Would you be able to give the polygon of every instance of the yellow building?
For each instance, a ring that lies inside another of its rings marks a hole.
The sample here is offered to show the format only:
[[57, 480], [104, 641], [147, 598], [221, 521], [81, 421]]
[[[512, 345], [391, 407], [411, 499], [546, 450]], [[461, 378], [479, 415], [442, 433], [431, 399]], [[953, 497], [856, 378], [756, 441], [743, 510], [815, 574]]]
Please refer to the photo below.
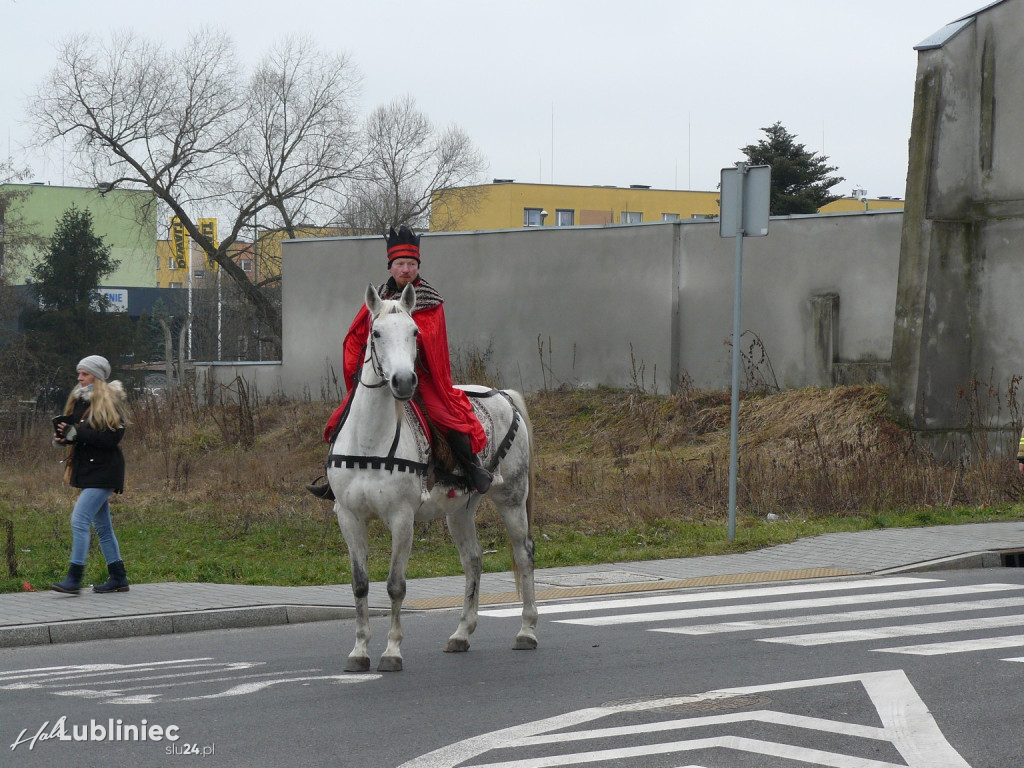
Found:
[[718, 192], [657, 190], [642, 186], [620, 187], [537, 184], [495, 180], [496, 183], [436, 191], [432, 196], [430, 230], [435, 231], [458, 231], [504, 229], [532, 226], [564, 226], [667, 221], [714, 216], [718, 213]]
[[[157, 240], [157, 288], [188, 288], [188, 263], [192, 266], [193, 288], [201, 288], [215, 285], [216, 271], [208, 265], [203, 251], [194, 242], [188, 241], [188, 250], [190, 261], [182, 261], [172, 244], [172, 240]], [[239, 265], [251, 281], [254, 277], [254, 262], [252, 256], [252, 244], [247, 242], [235, 242], [230, 249], [235, 263]]]
[[[268, 229], [258, 232], [257, 257], [259, 276], [259, 283], [272, 282], [280, 279], [281, 271], [282, 249], [281, 243], [285, 240], [291, 239], [286, 230], [282, 229]], [[295, 239], [319, 238], [334, 237], [358, 234], [347, 229], [332, 227], [323, 227], [308, 225], [299, 225], [294, 228]]]
[[886, 197], [878, 198], [868, 198], [867, 197], [844, 197], [827, 204], [819, 209], [819, 213], [839, 213], [888, 210], [904, 210], [904, 200], [897, 198]]
[[[430, 231], [463, 231], [508, 229], [524, 227], [621, 224], [712, 218], [719, 214], [719, 191], [662, 190], [636, 185], [628, 187], [581, 186], [525, 183], [496, 179], [494, 183], [435, 191], [432, 197]], [[867, 200], [851, 197], [834, 201], [820, 209], [822, 213], [891, 209], [902, 209], [904, 201], [892, 199]]]

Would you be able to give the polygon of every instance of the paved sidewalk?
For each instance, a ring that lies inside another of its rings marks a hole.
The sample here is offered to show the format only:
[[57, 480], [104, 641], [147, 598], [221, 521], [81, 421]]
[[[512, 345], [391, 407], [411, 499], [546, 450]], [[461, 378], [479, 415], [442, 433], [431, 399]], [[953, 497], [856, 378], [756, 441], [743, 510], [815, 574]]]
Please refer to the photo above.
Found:
[[[582, 596], [890, 572], [1002, 566], [1007, 552], [1024, 551], [1024, 521], [828, 534], [752, 552], [738, 554], [542, 569], [535, 574], [538, 599], [545, 600]], [[347, 618], [354, 615], [350, 586], [278, 587], [185, 583], [134, 584], [129, 592], [101, 596], [84, 587], [79, 597], [48, 591], [0, 594], [0, 648], [26, 645]], [[409, 610], [455, 607], [462, 604], [463, 576], [409, 580], [405, 608]], [[512, 573], [483, 574], [480, 604], [498, 604], [517, 600]], [[370, 591], [370, 606], [377, 614], [389, 610], [389, 603], [384, 582], [373, 582]]]

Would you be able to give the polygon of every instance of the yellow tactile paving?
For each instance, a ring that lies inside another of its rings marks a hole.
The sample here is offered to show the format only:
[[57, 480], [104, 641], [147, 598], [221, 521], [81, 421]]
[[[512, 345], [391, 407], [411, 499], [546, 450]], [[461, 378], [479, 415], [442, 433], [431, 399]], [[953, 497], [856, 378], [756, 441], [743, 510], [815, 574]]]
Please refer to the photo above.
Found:
[[[855, 575], [854, 571], [829, 568], [813, 568], [762, 572], [728, 574], [684, 579], [611, 584], [586, 587], [537, 589], [537, 600], [549, 600], [604, 595], [735, 584], [780, 581]], [[462, 597], [449, 596], [436, 598], [406, 599], [402, 606], [409, 609], [430, 609], [460, 607], [464, 601]], [[491, 605], [518, 602], [520, 598], [513, 592], [483, 593], [480, 597], [480, 605]]]

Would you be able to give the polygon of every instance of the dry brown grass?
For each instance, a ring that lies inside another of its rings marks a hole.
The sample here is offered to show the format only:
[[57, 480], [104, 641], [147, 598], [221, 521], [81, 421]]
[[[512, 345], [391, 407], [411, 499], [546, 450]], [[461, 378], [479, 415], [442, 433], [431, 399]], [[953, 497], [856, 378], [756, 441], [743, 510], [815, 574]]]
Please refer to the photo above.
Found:
[[[663, 520], [722, 521], [728, 506], [729, 393], [686, 390], [663, 397], [635, 391], [598, 389], [589, 391], [541, 392], [528, 398], [536, 439], [536, 520], [543, 525], [569, 525], [581, 530], [614, 528]], [[831, 389], [806, 389], [745, 398], [740, 409], [740, 464], [737, 505], [741, 516], [861, 514], [892, 508], [994, 504], [1019, 501], [1023, 487], [1013, 463], [987, 456], [941, 463], [889, 417], [884, 389], [869, 387], [839, 387]], [[302, 486], [318, 474], [326, 454], [320, 431], [333, 405], [320, 402], [262, 402], [243, 391], [240, 402], [201, 408], [194, 397], [180, 396], [164, 406], [147, 400], [134, 403], [124, 447], [129, 467], [127, 503], [141, 510], [171, 506], [221, 518], [239, 526], [303, 516], [334, 524], [329, 505], [311, 503]], [[23, 426], [18, 437], [0, 445], [0, 489], [7, 504], [47, 508], [65, 508], [68, 490], [60, 485], [59, 451], [48, 444], [48, 418]]]
[[[739, 414], [738, 512], [749, 517], [872, 513], [883, 509], [992, 504], [1019, 500], [1024, 486], [1013, 462], [995, 457], [993, 451], [940, 463], [913, 435], [897, 426], [889, 414], [884, 390], [878, 387], [838, 387], [829, 389], [805, 389], [744, 398]], [[632, 522], [647, 523], [664, 518], [721, 521], [728, 508], [729, 435], [730, 406], [728, 393], [685, 390], [668, 397], [610, 391], [538, 394], [530, 402], [538, 438], [538, 480], [543, 518], [555, 523], [618, 526]]]

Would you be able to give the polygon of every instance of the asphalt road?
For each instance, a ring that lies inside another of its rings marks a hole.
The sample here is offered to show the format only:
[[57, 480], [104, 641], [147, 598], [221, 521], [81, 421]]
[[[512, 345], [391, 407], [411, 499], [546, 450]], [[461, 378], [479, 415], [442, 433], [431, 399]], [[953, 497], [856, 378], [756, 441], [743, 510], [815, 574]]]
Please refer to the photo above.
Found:
[[[652, 593], [543, 603], [537, 651], [511, 651], [518, 610], [486, 609], [468, 654], [441, 652], [459, 614], [449, 610], [405, 614], [404, 672], [347, 676], [340, 670], [355, 638], [353, 621], [341, 621], [0, 650], [0, 766], [335, 766], [369, 768], [453, 768], [459, 766], [534, 768], [563, 765], [723, 768], [792, 768], [798, 764], [854, 768], [991, 768], [1020, 765], [1024, 726], [1024, 570], [1006, 568]], [[382, 651], [388, 623], [375, 618], [372, 653]]]

